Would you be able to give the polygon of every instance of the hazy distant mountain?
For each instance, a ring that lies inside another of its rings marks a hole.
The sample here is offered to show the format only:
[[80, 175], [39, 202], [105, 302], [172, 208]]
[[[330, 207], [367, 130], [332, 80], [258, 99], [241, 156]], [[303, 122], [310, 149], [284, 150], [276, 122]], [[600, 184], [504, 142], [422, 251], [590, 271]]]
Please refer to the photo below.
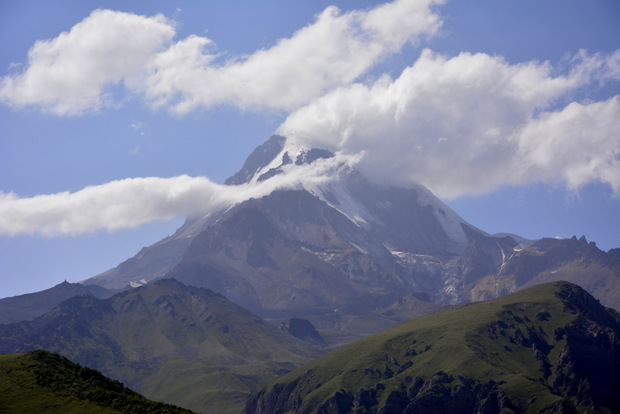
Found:
[[287, 333], [305, 341], [321, 344], [324, 344], [324, 340], [311, 322], [305, 319], [297, 318], [290, 318], [282, 323], [279, 328], [283, 331]]
[[516, 249], [504, 258], [502, 263], [495, 272], [485, 277], [478, 278], [465, 287], [469, 300], [476, 301], [490, 299], [531, 286], [556, 280], [561, 279], [577, 284], [585, 288], [605, 305], [620, 310], [620, 249], [613, 249], [608, 252], [604, 252], [597, 248], [594, 242], [588, 243], [584, 236], [579, 239], [574, 237], [570, 239], [542, 239], [523, 249]]
[[115, 292], [96, 285], [86, 285], [64, 281], [64, 282], [44, 291], [0, 299], [0, 324], [12, 323], [27, 320], [31, 320], [45, 313], [55, 307], [63, 301], [74, 296], [83, 295], [91, 295], [100, 298], [106, 298], [112, 296]]
[[[173, 277], [184, 283], [209, 288], [264, 317], [278, 318], [305, 317], [316, 323], [316, 315], [362, 315], [387, 307], [409, 294], [426, 297], [428, 302], [444, 305], [498, 297], [541, 282], [564, 279], [580, 284], [608, 306], [620, 308], [620, 248], [606, 253], [581, 239], [529, 241], [514, 235], [491, 236], [466, 222], [427, 189], [419, 185], [408, 189], [371, 183], [353, 168], [340, 168], [329, 181], [277, 190], [266, 196], [250, 200], [188, 220], [174, 235], [146, 248], [116, 268], [90, 279], [86, 283], [115, 288], [140, 285], [161, 277]], [[252, 184], [280, 178], [300, 167], [335, 159], [335, 155], [326, 150], [303, 148], [281, 136], [273, 136], [250, 155], [240, 171], [227, 180], [228, 185]]]
[[270, 381], [300, 365], [319, 353], [316, 348], [283, 332], [218, 294], [206, 289], [185, 286], [173, 279], [164, 279], [139, 288], [129, 290], [104, 300], [88, 296], [75, 296], [44, 315], [32, 321], [0, 326], [0, 353], [12, 353], [40, 349], [56, 352], [82, 365], [97, 369], [150, 398], [175, 404], [201, 412], [208, 410], [214, 412], [239, 411], [248, 396]]
[[0, 355], [0, 411], [4, 413], [85, 413], [116, 414], [120, 412], [145, 413], [166, 413], [191, 414], [191, 411], [164, 403], [151, 401], [124, 386], [119, 382], [105, 377], [98, 371], [80, 366], [57, 354], [50, 353], [43, 350], [38, 350], [20, 354]]
[[578, 286], [563, 281], [532, 288], [492, 301], [448, 308], [434, 314], [408, 321], [394, 328], [351, 344], [316, 359], [284, 377], [260, 392], [247, 405], [245, 414], [277, 413], [496, 413], [579, 412], [620, 412], [620, 314], [610, 309], [605, 309], [590, 295]]

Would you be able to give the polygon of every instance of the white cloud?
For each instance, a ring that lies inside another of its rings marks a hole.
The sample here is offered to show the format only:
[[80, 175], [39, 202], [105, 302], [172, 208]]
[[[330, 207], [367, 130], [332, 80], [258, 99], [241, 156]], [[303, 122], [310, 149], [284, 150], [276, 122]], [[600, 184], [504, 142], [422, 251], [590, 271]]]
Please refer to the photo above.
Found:
[[355, 11], [343, 14], [335, 7], [329, 7], [319, 15], [313, 23], [297, 31], [292, 37], [283, 39], [271, 48], [257, 51], [248, 57], [231, 61], [219, 66], [213, 63], [215, 55], [205, 53], [205, 47], [210, 44], [204, 37], [192, 36], [179, 42], [157, 56], [153, 62], [152, 73], [145, 81], [145, 93], [157, 106], [172, 105], [172, 110], [178, 113], [184, 113], [199, 107], [207, 108], [215, 104], [230, 103], [242, 108], [259, 108], [264, 107], [289, 110], [305, 104], [331, 88], [350, 83], [387, 55], [397, 52], [408, 41], [412, 41], [423, 35], [433, 35], [441, 25], [438, 16], [431, 11], [431, 6], [441, 1], [429, 0], [417, 1], [399, 0], [368, 11]]
[[73, 193], [67, 192], [23, 198], [11, 193], [7, 194], [0, 193], [0, 234], [40, 233], [48, 235], [63, 234], [78, 234], [105, 228], [109, 230], [138, 226], [149, 221], [170, 219], [184, 213], [190, 213], [192, 203], [199, 203], [203, 205], [213, 205], [216, 195], [217, 185], [204, 178], [193, 178], [186, 175], [172, 178], [137, 178], [120, 180], [97, 186], [90, 186]]
[[88, 187], [78, 191], [28, 197], [20, 197], [13, 193], [0, 193], [0, 235], [32, 234], [37, 233], [49, 236], [82, 234], [105, 229], [109, 231], [136, 227], [151, 221], [167, 220], [184, 215], [197, 215], [227, 207], [251, 198], [260, 198], [279, 188], [296, 188], [302, 185], [316, 185], [337, 176], [339, 168], [347, 166], [356, 159], [340, 156], [330, 159], [318, 160], [311, 164], [296, 168], [289, 174], [279, 175], [263, 182], [238, 186], [227, 186], [214, 183], [204, 177], [192, 177], [185, 175], [169, 178], [150, 177], [125, 179]]
[[[486, 193], [504, 185], [521, 185], [536, 182], [564, 182], [571, 190], [591, 181], [609, 183], [620, 196], [620, 97], [616, 96], [600, 102], [570, 102], [571, 91], [620, 79], [620, 49], [611, 55], [578, 53], [562, 74], [547, 62], [508, 63], [498, 56], [465, 53], [449, 58], [427, 50], [395, 80], [385, 75], [372, 84], [359, 84], [359, 78], [378, 62], [401, 49], [404, 44], [436, 33], [442, 22], [432, 8], [444, 0], [399, 0], [368, 10], [343, 13], [333, 6], [326, 9], [315, 21], [267, 49], [221, 63], [212, 40], [195, 35], [176, 41], [174, 23], [160, 15], [150, 17], [99, 9], [57, 38], [38, 42], [32, 47], [24, 71], [0, 79], [0, 101], [15, 107], [33, 106], [58, 115], [77, 115], [113, 104], [112, 91], [119, 85], [124, 92], [143, 97], [150, 104], [179, 114], [224, 103], [246, 109], [277, 109], [293, 111], [277, 131], [309, 146], [326, 148], [339, 153], [337, 157], [298, 168], [258, 184], [232, 187], [215, 184], [203, 177], [137, 178], [117, 181], [76, 191], [25, 198], [0, 192], [0, 234], [40, 233], [48, 235], [85, 233], [102, 229], [115, 230], [186, 214], [196, 214], [264, 195], [278, 188], [319, 182], [335, 175], [324, 173], [342, 162], [355, 164], [373, 180], [393, 184], [423, 183], [441, 197]], [[142, 134], [144, 125], [133, 122], [130, 127]]]
[[64, 32], [54, 39], [37, 41], [28, 53], [28, 65], [23, 73], [2, 78], [0, 85], [0, 99], [5, 103], [15, 107], [34, 105], [45, 111], [60, 115], [78, 115], [86, 111], [96, 110], [109, 103], [108, 93], [109, 87], [121, 83], [134, 82], [134, 78], [139, 75], [155, 53], [160, 52], [171, 40], [176, 32], [170, 22], [162, 15], [148, 17], [105, 10], [96, 10], [81, 22], [77, 24], [68, 32]]
[[518, 176], [526, 182], [563, 180], [571, 190], [576, 190], [585, 183], [598, 181], [610, 184], [615, 194], [620, 196], [620, 96], [616, 96], [606, 101], [584, 104], [574, 102], [559, 111], [542, 113], [539, 118], [531, 121], [517, 135], [519, 147], [514, 157], [520, 169]]
[[243, 108], [270, 108], [290, 110], [305, 104], [332, 88], [350, 83], [383, 58], [398, 51], [407, 41], [415, 41], [421, 36], [435, 34], [442, 22], [430, 8], [444, 0], [397, 0], [367, 11], [340, 12], [336, 7], [329, 7], [319, 15], [314, 22], [268, 49], [259, 50], [249, 55], [218, 64], [213, 42], [209, 38], [193, 35], [173, 43], [175, 32], [173, 23], [161, 15], [150, 17], [99, 9], [68, 31], [51, 40], [37, 42], [30, 50], [28, 64], [22, 73], [2, 78], [0, 86], [0, 100], [17, 108], [32, 105], [59, 115], [77, 115], [114, 103], [109, 96], [113, 86], [120, 85], [127, 91], [144, 96], [154, 107], [164, 107], [181, 114], [218, 104], [231, 104]]
[[593, 180], [610, 183], [619, 194], [620, 115], [617, 97], [605, 102], [569, 105], [556, 110], [552, 106], [577, 87], [619, 78], [616, 69], [620, 58], [618, 51], [610, 56], [580, 54], [569, 74], [555, 76], [551, 64], [534, 62], [510, 65], [500, 57], [465, 53], [449, 59], [425, 49], [415, 64], [405, 69], [397, 80], [383, 77], [372, 85], [353, 84], [338, 88], [291, 114], [279, 129], [280, 134], [291, 136], [310, 145], [353, 153], [366, 152], [359, 168], [375, 180], [393, 184], [422, 183], [440, 196], [450, 198], [465, 194], [477, 194], [491, 191], [502, 185], [564, 180], [571, 189]]

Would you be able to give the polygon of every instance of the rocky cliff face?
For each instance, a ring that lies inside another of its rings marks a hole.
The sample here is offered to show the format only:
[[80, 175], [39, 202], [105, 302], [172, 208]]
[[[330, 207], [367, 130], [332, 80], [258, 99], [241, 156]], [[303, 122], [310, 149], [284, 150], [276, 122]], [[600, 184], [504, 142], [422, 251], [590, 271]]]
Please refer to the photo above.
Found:
[[245, 183], [252, 179], [259, 170], [271, 162], [282, 151], [286, 138], [278, 135], [274, 135], [264, 143], [258, 147], [249, 155], [241, 169], [237, 173], [230, 177], [225, 182], [226, 185], [237, 185]]
[[383, 401], [379, 401], [386, 388], [380, 384], [353, 393], [344, 389], [336, 392], [316, 406], [304, 408], [302, 396], [296, 394], [295, 388], [299, 383], [283, 386], [277, 383], [269, 394], [260, 394], [249, 402], [244, 413], [265, 414], [291, 412], [291, 413], [308, 412], [323, 414], [373, 413], [384, 414], [402, 413], [406, 414], [427, 413], [431, 414], [496, 413], [510, 413], [519, 412], [495, 382], [482, 383], [477, 380], [461, 377], [457, 379], [440, 371], [427, 381], [420, 377], [409, 378], [401, 389], [391, 391]]

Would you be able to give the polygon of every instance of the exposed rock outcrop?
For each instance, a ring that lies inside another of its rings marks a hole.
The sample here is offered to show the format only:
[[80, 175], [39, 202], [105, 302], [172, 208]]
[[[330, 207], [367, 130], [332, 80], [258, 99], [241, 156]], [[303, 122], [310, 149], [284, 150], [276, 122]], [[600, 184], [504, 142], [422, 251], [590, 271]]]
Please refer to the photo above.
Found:
[[321, 344], [325, 342], [312, 323], [308, 319], [295, 318], [291, 318], [281, 323], [279, 329], [295, 337], [306, 341]]

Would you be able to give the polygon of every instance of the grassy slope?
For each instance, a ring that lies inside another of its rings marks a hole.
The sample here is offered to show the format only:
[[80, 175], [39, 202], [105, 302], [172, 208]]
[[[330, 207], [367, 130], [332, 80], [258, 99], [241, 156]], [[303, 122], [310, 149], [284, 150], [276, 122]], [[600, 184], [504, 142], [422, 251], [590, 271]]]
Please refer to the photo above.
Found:
[[[513, 343], [519, 329], [522, 333], [539, 325], [545, 339], [553, 345], [547, 356], [548, 361], [555, 361], [566, 342], [565, 337], [554, 341], [554, 328], [569, 325], [575, 317], [555, 295], [558, 289], [557, 284], [552, 283], [525, 290], [497, 300], [447, 308], [435, 314], [410, 320], [393, 328], [346, 346], [312, 361], [278, 381], [280, 385], [298, 380], [295, 393], [303, 399], [304, 411], [316, 406], [342, 389], [353, 392], [374, 387], [380, 382], [385, 388], [377, 391], [377, 399], [381, 404], [392, 391], [400, 389], [414, 377], [431, 378], [440, 370], [457, 378], [461, 375], [484, 383], [490, 380], [504, 383], [500, 386], [515, 405], [525, 407], [532, 412], [547, 407], [563, 398], [550, 393], [546, 385], [553, 382], [555, 375], [543, 380], [542, 373], [536, 378], [532, 378], [532, 373], [538, 373], [539, 363], [534, 357], [532, 347]], [[504, 335], [498, 333], [498, 319], [505, 322]], [[535, 401], [526, 401], [533, 395], [539, 396]]]
[[[309, 359], [313, 354], [298, 341], [285, 335], [248, 312], [232, 304], [217, 294], [205, 305], [181, 310], [183, 303], [174, 303], [174, 308], [166, 309], [167, 304], [162, 302], [157, 309], [148, 309], [147, 303], [155, 303], [156, 299], [145, 298], [145, 302], [134, 305], [139, 308], [132, 313], [134, 320], [122, 320], [118, 325], [118, 339], [124, 352], [141, 349], [139, 342], [143, 341], [142, 350], [155, 365], [153, 369], [143, 368], [135, 382], [140, 384], [140, 391], [148, 396], [199, 410], [209, 409], [215, 412], [238, 412], [252, 392], [276, 378], [283, 372], [288, 372]], [[195, 315], [193, 321], [179, 321], [174, 314]], [[121, 369], [112, 366], [111, 371], [122, 375]], [[143, 357], [137, 354], [132, 357], [132, 361], [140, 361]]]
[[32, 322], [0, 327], [1, 352], [21, 352], [31, 349], [45, 349], [62, 354], [73, 361], [98, 369], [152, 399], [168, 402], [198, 411], [211, 410], [215, 412], [239, 412], [250, 395], [262, 387], [314, 357], [318, 352], [290, 335], [285, 334], [249, 312], [228, 301], [223, 297], [207, 290], [184, 286], [171, 280], [163, 280], [146, 286], [128, 291], [106, 300], [83, 297], [73, 298], [42, 317]]
[[33, 351], [23, 354], [0, 354], [0, 413], [34, 412], [41, 413], [121, 413], [125, 412], [140, 413], [192, 413], [188, 410], [169, 405], [150, 401], [138, 394], [122, 386], [119, 382], [108, 379], [97, 371], [81, 367], [58, 355], [42, 351]]

